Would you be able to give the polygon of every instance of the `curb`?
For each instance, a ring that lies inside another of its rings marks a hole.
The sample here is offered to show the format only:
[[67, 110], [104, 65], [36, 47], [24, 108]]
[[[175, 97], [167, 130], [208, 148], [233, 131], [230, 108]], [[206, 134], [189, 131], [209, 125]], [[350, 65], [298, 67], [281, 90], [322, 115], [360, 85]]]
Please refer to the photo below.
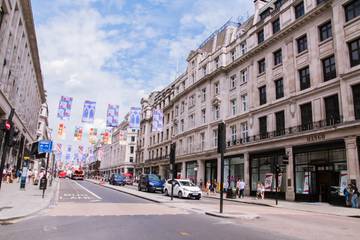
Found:
[[[256, 202], [251, 202], [239, 201], [231, 199], [228, 199], [224, 198], [224, 201], [234, 202], [236, 203], [240, 203], [252, 205], [257, 205], [262, 206], [275, 208], [276, 206], [264, 203]], [[212, 197], [203, 195], [204, 198], [214, 199], [218, 200], [220, 199], [216, 197]]]
[[112, 186], [101, 185], [95, 182], [91, 181], [87, 179], [85, 179], [85, 181], [107, 188], [113, 190], [123, 193], [133, 196], [146, 200], [151, 201], [157, 203], [161, 203], [163, 202], [154, 199], [143, 196], [142, 196], [132, 193], [119, 189], [111, 187]]
[[227, 219], [242, 219], [249, 220], [258, 219], [261, 217], [257, 215], [238, 215], [240, 214], [236, 215], [225, 214], [210, 212], [205, 212], [205, 216], [206, 215], [214, 217], [222, 218]]
[[[38, 213], [47, 208], [51, 205], [54, 200], [55, 197], [57, 193], [58, 187], [60, 182], [58, 181], [57, 180], [56, 189], [52, 194], [52, 195], [48, 203], [43, 207], [32, 212], [27, 214], [14, 217], [5, 218], [1, 218], [0, 221], [0, 225], [7, 222], [21, 219], [29, 217]], [[53, 187], [55, 187], [54, 183], [52, 186]]]

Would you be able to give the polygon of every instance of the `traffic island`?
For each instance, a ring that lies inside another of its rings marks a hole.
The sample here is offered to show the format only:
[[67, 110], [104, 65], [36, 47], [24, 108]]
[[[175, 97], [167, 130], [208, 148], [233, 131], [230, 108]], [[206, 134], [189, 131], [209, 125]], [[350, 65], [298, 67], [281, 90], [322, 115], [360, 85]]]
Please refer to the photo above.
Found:
[[260, 217], [260, 216], [255, 214], [251, 214], [237, 213], [228, 213], [210, 212], [205, 212], [205, 214], [211, 216], [220, 218], [233, 219], [253, 220], [261, 218]]

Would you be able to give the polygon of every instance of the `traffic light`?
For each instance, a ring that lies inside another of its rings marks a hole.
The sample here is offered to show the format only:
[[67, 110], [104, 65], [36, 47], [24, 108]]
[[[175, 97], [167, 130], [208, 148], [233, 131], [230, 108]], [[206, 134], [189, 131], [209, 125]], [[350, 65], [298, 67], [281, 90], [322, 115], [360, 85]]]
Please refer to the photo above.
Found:
[[17, 144], [18, 143], [18, 139], [20, 131], [17, 128], [13, 127], [12, 127], [10, 131], [8, 143], [8, 146], [11, 147]]
[[226, 152], [225, 151], [226, 145], [226, 126], [224, 122], [222, 122], [218, 124], [218, 153]]
[[286, 165], [289, 164], [289, 156], [288, 155], [284, 155], [282, 159], [282, 164]]
[[4, 120], [6, 119], [2, 120], [1, 119], [1, 124], [0, 129], [4, 131], [9, 131], [11, 128], [11, 124], [9, 120]]

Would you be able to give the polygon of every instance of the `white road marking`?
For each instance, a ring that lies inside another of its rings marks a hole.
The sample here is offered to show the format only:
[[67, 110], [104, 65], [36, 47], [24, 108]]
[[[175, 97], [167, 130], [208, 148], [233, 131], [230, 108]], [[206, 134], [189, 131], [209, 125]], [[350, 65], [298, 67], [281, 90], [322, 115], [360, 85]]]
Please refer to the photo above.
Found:
[[91, 191], [86, 188], [75, 181], [72, 182], [74, 182], [79, 186], [91, 194], [97, 198], [97, 199], [101, 200], [103, 199]]

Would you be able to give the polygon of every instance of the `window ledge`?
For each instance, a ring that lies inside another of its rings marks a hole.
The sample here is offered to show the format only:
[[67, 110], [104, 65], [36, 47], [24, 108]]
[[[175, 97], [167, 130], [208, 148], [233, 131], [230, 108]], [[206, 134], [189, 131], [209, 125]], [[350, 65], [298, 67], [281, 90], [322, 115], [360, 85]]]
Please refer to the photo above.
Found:
[[231, 87], [230, 90], [231, 91], [236, 90], [236, 85], [235, 87]]
[[326, 44], [327, 43], [332, 41], [333, 39], [333, 37], [331, 37], [329, 38], [324, 40], [320, 42], [319, 43], [319, 47], [320, 47]]
[[275, 70], [283, 66], [283, 63], [281, 63], [276, 65], [271, 69], [274, 70]]
[[264, 72], [262, 73], [257, 75], [257, 78], [259, 78], [265, 75], [267, 73]]
[[358, 16], [353, 19], [349, 21], [344, 24], [344, 28], [354, 23], [355, 22], [359, 21], [360, 20], [360, 16]]
[[303, 51], [302, 52], [297, 54], [296, 57], [297, 58], [302, 56], [308, 54], [309, 50], [308, 52], [308, 49]]
[[243, 82], [239, 85], [242, 86], [243, 86], [247, 84], [247, 80], [246, 82]]

